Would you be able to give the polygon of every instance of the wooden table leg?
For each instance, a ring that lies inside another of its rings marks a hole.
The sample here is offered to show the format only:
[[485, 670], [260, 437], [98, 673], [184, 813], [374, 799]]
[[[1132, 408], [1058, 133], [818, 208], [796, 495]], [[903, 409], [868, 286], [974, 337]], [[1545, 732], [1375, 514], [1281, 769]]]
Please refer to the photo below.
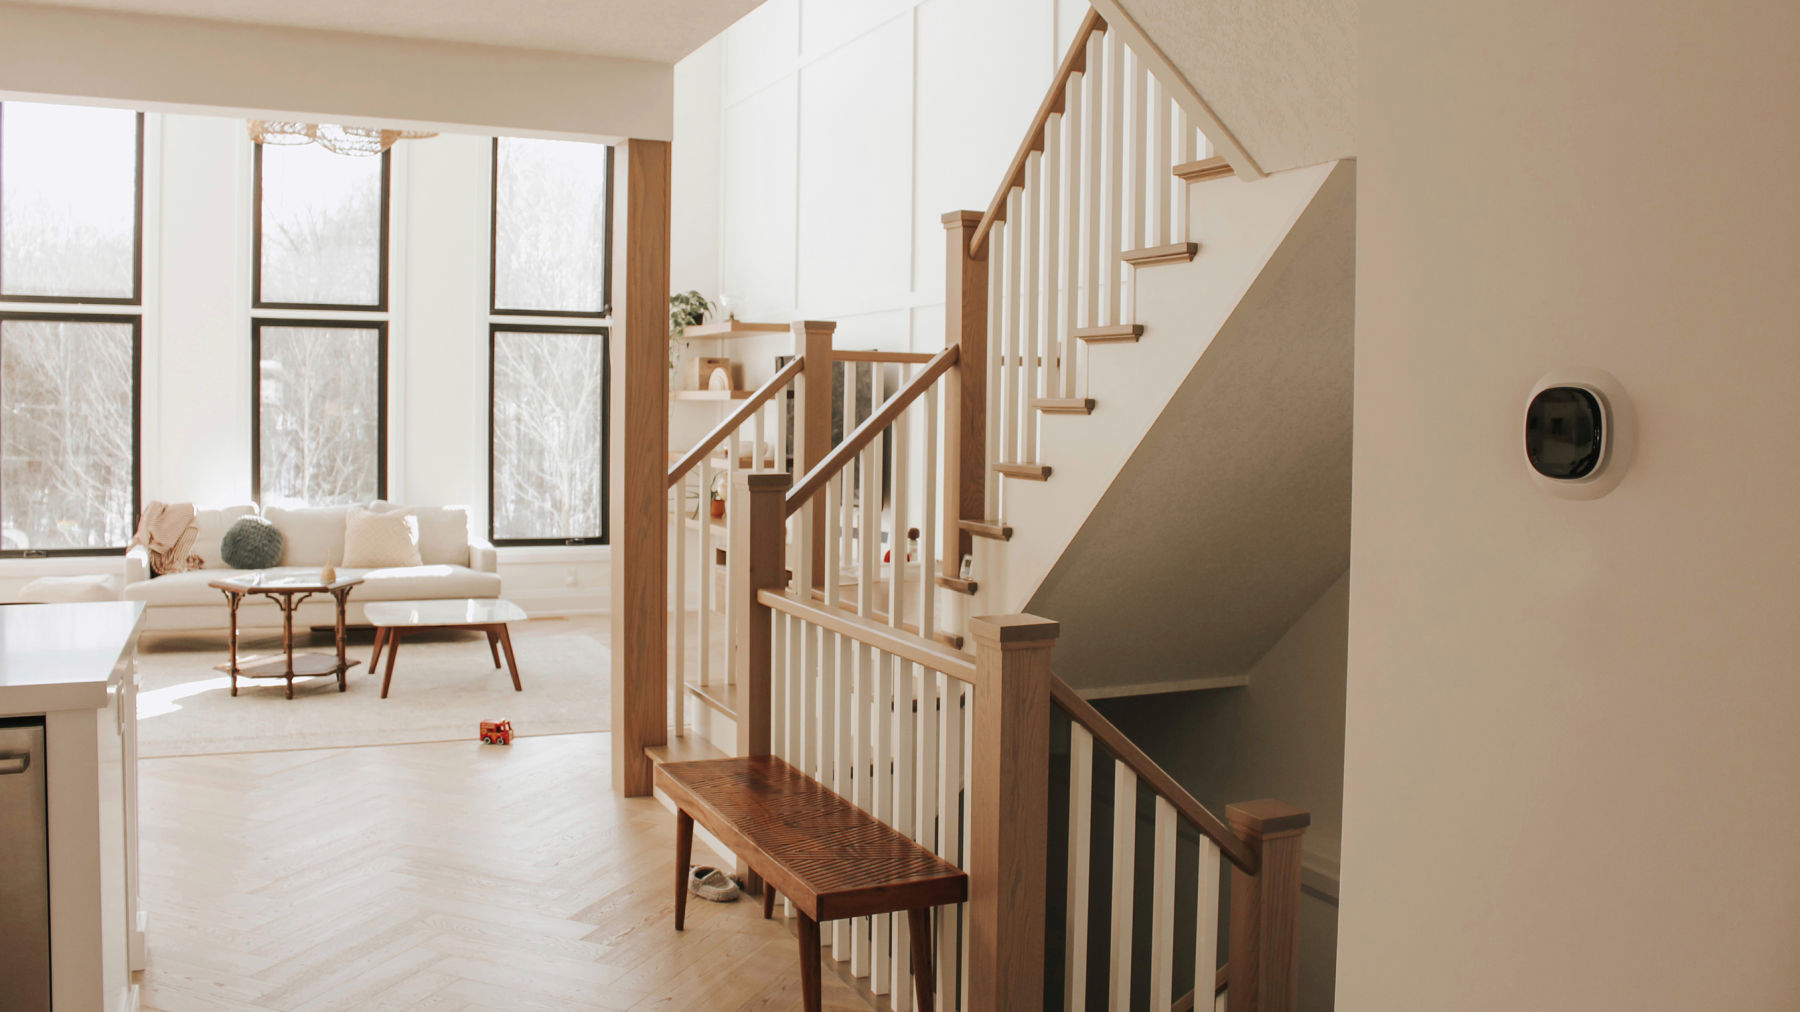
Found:
[[798, 935], [800, 952], [803, 1006], [804, 1012], [822, 1012], [822, 996], [820, 930], [817, 922], [801, 911], [796, 911], [798, 918]]
[[677, 810], [677, 849], [675, 865], [675, 928], [679, 931], [684, 930], [688, 891], [688, 879], [691, 861], [694, 821], [688, 812]]
[[228, 643], [229, 647], [230, 694], [234, 697], [238, 695], [237, 679], [238, 673], [238, 651], [239, 635], [238, 612], [241, 596], [229, 591], [223, 591], [228, 603], [230, 622]]
[[495, 627], [490, 626], [485, 630], [493, 659], [494, 667], [499, 670], [502, 666], [499, 649], [499, 633]]
[[292, 594], [279, 597], [278, 602], [283, 612], [283, 645], [286, 661], [286, 699], [293, 699], [293, 680], [294, 676], [293, 661], [293, 613], [296, 605]]
[[763, 918], [767, 920], [772, 918], [773, 907], [776, 891], [770, 886], [765, 883], [763, 887]]
[[387, 645], [388, 655], [383, 680], [380, 698], [384, 699], [388, 698], [389, 691], [399, 644], [402, 638], [402, 630], [397, 627], [389, 630]]
[[920, 908], [908, 910], [909, 929], [916, 997], [917, 1012], [933, 1012], [935, 986], [933, 956], [934, 948], [931, 939], [931, 921], [929, 909]]
[[373, 656], [370, 663], [369, 671], [373, 673], [379, 666], [383, 648], [389, 631], [383, 627], [376, 627], [374, 631], [374, 647]]
[[349, 589], [345, 589], [333, 592], [336, 605], [335, 641], [337, 656], [337, 680], [340, 693], [347, 691], [347, 675], [348, 666], [346, 632], [346, 605]]
[[515, 691], [523, 691], [510, 638], [509, 628], [502, 623], [499, 627], [499, 639], [505, 654]]

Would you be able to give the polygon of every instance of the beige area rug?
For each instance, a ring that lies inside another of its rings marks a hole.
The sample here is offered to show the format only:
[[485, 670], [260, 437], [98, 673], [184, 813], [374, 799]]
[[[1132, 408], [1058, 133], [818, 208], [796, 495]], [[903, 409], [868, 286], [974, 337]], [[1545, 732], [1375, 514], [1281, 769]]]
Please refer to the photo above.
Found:
[[[604, 616], [517, 622], [510, 630], [524, 690], [516, 693], [505, 670], [495, 668], [483, 633], [451, 630], [407, 636], [401, 645], [389, 699], [380, 699], [380, 676], [369, 671], [373, 634], [367, 629], [350, 633], [350, 657], [361, 662], [349, 671], [347, 692], [338, 693], [334, 676], [295, 680], [295, 698], [288, 700], [281, 680], [239, 679], [239, 696], [230, 696], [228, 676], [212, 668], [227, 657], [223, 635], [146, 634], [140, 646], [139, 753], [144, 758], [477, 739], [481, 720], [511, 720], [516, 736], [605, 731], [609, 726], [609, 659]], [[279, 633], [245, 634], [241, 654], [278, 652]], [[297, 634], [296, 649], [330, 652], [331, 637]]]

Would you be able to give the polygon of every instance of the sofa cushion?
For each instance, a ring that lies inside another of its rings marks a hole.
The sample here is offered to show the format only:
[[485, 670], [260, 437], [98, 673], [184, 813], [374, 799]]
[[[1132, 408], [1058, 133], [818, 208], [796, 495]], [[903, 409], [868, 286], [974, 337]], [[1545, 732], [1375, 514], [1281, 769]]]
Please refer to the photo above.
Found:
[[351, 506], [346, 517], [344, 554], [341, 563], [346, 568], [377, 568], [421, 565], [417, 516], [393, 512], [373, 512], [358, 506]]
[[339, 569], [339, 578], [361, 577], [365, 582], [351, 590], [350, 601], [370, 601], [460, 598], [494, 598], [500, 595], [501, 580], [498, 574], [473, 571], [466, 566], [446, 565], [423, 565], [365, 570]]
[[196, 519], [199, 529], [191, 551], [202, 559], [205, 569], [217, 570], [224, 567], [221, 544], [224, 534], [236, 520], [244, 516], [254, 515], [257, 511], [255, 504], [242, 504], [216, 509], [201, 509], [196, 511]]
[[469, 565], [470, 531], [469, 509], [464, 506], [411, 506], [378, 500], [368, 508], [383, 512], [398, 512], [417, 518], [419, 551], [422, 562], [427, 565], [445, 564], [463, 566]]
[[[222, 592], [209, 586], [209, 582], [247, 573], [251, 571], [223, 568], [207, 568], [199, 570], [167, 574], [151, 579], [127, 584], [124, 591], [125, 600], [143, 601], [152, 606], [171, 605], [224, 605], [225, 599]], [[280, 573], [282, 570], [262, 570], [266, 573]]]
[[279, 565], [319, 567], [329, 562], [335, 564], [341, 562], [344, 548], [345, 520], [349, 506], [336, 506], [309, 508], [286, 508], [269, 506], [263, 512], [285, 534], [287, 546]]

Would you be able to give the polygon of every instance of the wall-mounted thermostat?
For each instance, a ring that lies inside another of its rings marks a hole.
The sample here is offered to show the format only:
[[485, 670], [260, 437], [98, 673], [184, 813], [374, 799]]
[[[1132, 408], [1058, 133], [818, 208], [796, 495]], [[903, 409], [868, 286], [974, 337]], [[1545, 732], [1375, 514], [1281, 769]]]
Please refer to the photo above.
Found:
[[1539, 484], [1555, 494], [1571, 499], [1593, 499], [1609, 493], [1621, 480], [1633, 450], [1634, 420], [1629, 401], [1616, 378], [1600, 370], [1570, 370], [1548, 374], [1533, 389], [1525, 410], [1525, 458]]

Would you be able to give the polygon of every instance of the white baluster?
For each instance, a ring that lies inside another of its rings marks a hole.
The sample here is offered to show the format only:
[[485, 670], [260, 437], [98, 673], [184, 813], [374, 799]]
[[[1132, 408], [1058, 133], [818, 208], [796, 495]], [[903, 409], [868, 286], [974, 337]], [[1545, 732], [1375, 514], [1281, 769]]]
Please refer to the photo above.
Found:
[[1079, 325], [1078, 298], [1081, 274], [1079, 270], [1083, 133], [1089, 128], [1081, 113], [1085, 81], [1084, 74], [1074, 74], [1068, 84], [1064, 130], [1066, 140], [1063, 227], [1058, 276], [1061, 303], [1060, 326], [1054, 331], [1060, 339], [1059, 348], [1061, 385], [1048, 396], [1074, 397], [1076, 392], [1075, 343], [1074, 333]]
[[1008, 215], [1006, 229], [1006, 362], [1005, 401], [1002, 411], [1005, 421], [1004, 444], [1000, 461], [1009, 463], [1021, 462], [1020, 423], [1023, 412], [1019, 409], [1023, 385], [1023, 349], [1025, 341], [1021, 333], [1024, 309], [1025, 271], [1022, 254], [1022, 240], [1027, 230], [1023, 217], [1025, 212], [1024, 189], [1015, 187], [1008, 195]]
[[[975, 707], [982, 704], [983, 697], [977, 694], [972, 686], [965, 686], [962, 695], [962, 736], [961, 745], [963, 760], [962, 786], [965, 809], [972, 797], [972, 766], [974, 723], [972, 717]], [[970, 965], [970, 934], [968, 929], [967, 903], [961, 905], [961, 940], [960, 965], [966, 968]], [[965, 815], [961, 827], [961, 866], [966, 868], [971, 850], [971, 828], [973, 820]], [[965, 971], [958, 979], [959, 1009], [969, 1010], [969, 974]]]
[[786, 717], [787, 713], [786, 698], [789, 655], [787, 644], [789, 617], [786, 612], [777, 612], [772, 615], [771, 646], [773, 660], [771, 672], [771, 749], [778, 757], [791, 761], [791, 754], [787, 747]]
[[686, 643], [688, 638], [686, 588], [686, 553], [687, 529], [684, 502], [688, 476], [684, 475], [674, 488], [671, 539], [673, 551], [673, 643], [672, 662], [673, 680], [678, 698], [686, 695]]
[[[1057, 354], [1060, 344], [1060, 323], [1058, 311], [1061, 304], [1057, 287], [1061, 275], [1062, 229], [1062, 167], [1064, 114], [1052, 114], [1046, 122], [1044, 148], [1041, 165], [1042, 209], [1043, 232], [1040, 242], [1043, 260], [1042, 287], [1042, 337], [1036, 344], [1041, 347], [1042, 379], [1035, 396], [1045, 398], [1057, 396], [1061, 388], [1060, 369]], [[1038, 418], [1035, 409], [1031, 417]]]
[[[895, 742], [893, 767], [895, 804], [891, 824], [896, 831], [909, 838], [915, 838], [916, 816], [915, 778], [917, 757], [918, 715], [915, 711], [917, 666], [900, 658], [894, 658], [895, 677], [894, 688]], [[893, 969], [892, 1002], [895, 1012], [907, 1012], [911, 1006], [910, 924], [906, 917], [894, 917], [893, 922]]]
[[[855, 463], [850, 461], [840, 473], [841, 490], [840, 501], [840, 535], [842, 542], [839, 547], [840, 565], [849, 565], [854, 556], [854, 543], [852, 535], [855, 486]], [[854, 430], [857, 419], [857, 389], [855, 379], [855, 363], [846, 361], [841, 363], [844, 397], [842, 413], [842, 435], [846, 436]]]
[[1092, 734], [1077, 722], [1071, 726], [1067, 911], [1065, 961], [1065, 1008], [1071, 1012], [1081, 1012], [1085, 1009], [1087, 982], [1087, 945], [1091, 863], [1091, 841], [1093, 750]]
[[921, 473], [923, 482], [921, 532], [918, 555], [921, 577], [919, 583], [919, 635], [928, 640], [935, 637], [935, 576], [937, 572], [937, 520], [940, 449], [938, 439], [938, 387], [935, 383], [923, 393], [923, 445]]
[[[853, 759], [856, 753], [854, 697], [855, 693], [855, 650], [851, 637], [839, 635], [836, 639], [834, 671], [833, 702], [836, 711], [832, 789], [845, 798], [854, 798], [858, 784], [865, 778], [856, 771]], [[832, 950], [835, 959], [842, 961], [852, 957], [851, 922], [841, 919], [832, 923]]]
[[1083, 136], [1085, 159], [1083, 195], [1084, 203], [1083, 226], [1081, 232], [1083, 309], [1082, 326], [1091, 328], [1099, 325], [1101, 294], [1100, 289], [1102, 252], [1101, 211], [1104, 199], [1103, 140], [1106, 132], [1102, 101], [1105, 89], [1105, 35], [1091, 33], [1087, 42], [1088, 70], [1084, 89]]
[[[1191, 125], [1187, 111], [1177, 104], [1175, 110], [1175, 130], [1179, 143], [1177, 160], [1181, 165], [1196, 161], [1199, 135]], [[1176, 188], [1175, 234], [1173, 241], [1182, 242], [1188, 241], [1192, 226], [1190, 219], [1191, 197], [1191, 185], [1185, 180], [1172, 180]]]
[[[919, 673], [918, 721], [919, 731], [915, 796], [917, 809], [912, 838], [926, 849], [941, 854], [937, 849], [938, 798], [940, 753], [939, 740], [942, 717], [941, 702], [945, 677], [935, 671], [921, 667]], [[934, 929], [943, 922], [944, 910], [933, 910], [927, 921]], [[934, 935], [928, 939], [929, 951], [935, 951]], [[931, 582], [928, 572], [924, 582]]]
[[[870, 811], [878, 820], [891, 825], [894, 817], [893, 790], [894, 724], [895, 658], [884, 651], [877, 651], [876, 659], [875, 718], [875, 735], [874, 808]], [[892, 980], [893, 946], [892, 916], [883, 914], [875, 917], [874, 964], [871, 980], [872, 988], [877, 995], [888, 994]]]
[[1114, 812], [1112, 867], [1111, 971], [1110, 978], [1111, 1012], [1131, 1012], [1131, 972], [1135, 854], [1136, 804], [1137, 777], [1124, 762], [1115, 761]]
[[1027, 157], [1024, 213], [1020, 223], [1021, 239], [1024, 255], [1021, 324], [1022, 343], [1020, 421], [1020, 462], [1037, 462], [1037, 418], [1031, 402], [1039, 390], [1037, 373], [1042, 342], [1041, 297], [1042, 218], [1041, 195], [1044, 183], [1042, 153], [1034, 152]]
[[1218, 939], [1220, 892], [1220, 853], [1217, 844], [1202, 834], [1199, 838], [1196, 893], [1197, 923], [1195, 965], [1195, 1008], [1200, 1009], [1205, 1003], [1205, 997], [1215, 985], [1218, 956]]
[[713, 482], [713, 469], [709, 453], [698, 464], [701, 491], [698, 515], [699, 539], [696, 571], [699, 582], [698, 639], [699, 683], [703, 686], [710, 685], [712, 645], [711, 631], [712, 625], [714, 571], [713, 546], [713, 521], [711, 517], [710, 495]]
[[1152, 884], [1152, 926], [1151, 931], [1150, 1008], [1168, 1008], [1173, 1003], [1173, 951], [1177, 826], [1176, 812], [1172, 804], [1160, 795], [1155, 798], [1155, 827]]
[[1125, 212], [1124, 196], [1125, 188], [1123, 138], [1125, 120], [1124, 93], [1125, 54], [1116, 33], [1108, 32], [1105, 36], [1106, 109], [1105, 174], [1101, 272], [1106, 288], [1107, 309], [1103, 323], [1107, 325], [1124, 324], [1121, 282], [1122, 263], [1120, 257], [1122, 247], [1121, 230]]
[[[856, 647], [854, 717], [855, 725], [853, 767], [854, 804], [863, 811], [873, 813], [875, 809], [873, 770], [877, 764], [873, 730], [875, 725], [873, 699], [875, 691], [875, 665], [874, 652], [868, 644], [858, 641]], [[852, 973], [858, 977], [870, 976], [872, 966], [871, 919], [867, 917], [855, 918], [851, 931]], [[865, 507], [863, 521], [867, 523], [867, 511]], [[865, 606], [869, 599], [864, 595]]]
[[818, 648], [812, 625], [801, 620], [798, 627], [795, 646], [796, 662], [789, 699], [790, 709], [790, 725], [793, 729], [794, 739], [792, 746], [796, 757], [793, 764], [805, 774], [816, 777], [818, 748], [816, 718], [816, 679], [814, 675]]
[[1146, 192], [1148, 185], [1147, 157], [1149, 145], [1146, 133], [1148, 118], [1146, 111], [1146, 90], [1149, 76], [1136, 55], [1130, 54], [1128, 77], [1131, 86], [1126, 155], [1130, 167], [1124, 177], [1130, 202], [1128, 244], [1128, 249], [1140, 249], [1146, 246]]
[[[1003, 461], [1001, 433], [1005, 427], [1003, 394], [1005, 357], [1004, 302], [1007, 292], [1006, 281], [1008, 266], [1004, 241], [1005, 222], [996, 220], [985, 241], [988, 259], [987, 404], [985, 469], [983, 476], [987, 516], [981, 519], [994, 519], [1004, 516], [1000, 495], [1001, 483], [994, 465]], [[946, 552], [953, 550], [947, 545]]]
[[[725, 684], [735, 684], [735, 674], [731, 660], [731, 640], [732, 632], [729, 627], [730, 617], [733, 613], [731, 580], [726, 579], [722, 585], [723, 597], [720, 607], [725, 634], [725, 646], [722, 660]], [[740, 425], [726, 437], [724, 444], [726, 460], [726, 479], [723, 487], [728, 501], [736, 483], [735, 479], [740, 466], [739, 455], [740, 431], [744, 426]], [[730, 514], [731, 503], [727, 502], [726, 528], [722, 535], [728, 565], [733, 550], [739, 546], [732, 544]], [[702, 517], [710, 517], [710, 503], [702, 506], [701, 513]], [[757, 469], [752, 463], [751, 470]]]
[[[943, 726], [939, 744], [938, 785], [938, 806], [942, 815], [938, 825], [936, 852], [952, 863], [962, 866], [962, 802], [964, 787], [963, 738], [963, 682], [946, 677], [941, 707]], [[958, 940], [962, 907], [940, 907], [940, 927], [937, 942], [937, 1009], [951, 1010], [957, 992]]]
[[[876, 590], [881, 552], [880, 542], [883, 490], [883, 469], [880, 451], [883, 439], [878, 435], [865, 446], [862, 456], [862, 471], [864, 486], [862, 490], [859, 604], [859, 615], [872, 619], [875, 613]], [[870, 414], [874, 414], [882, 400], [884, 375], [880, 364], [874, 364], [872, 369]]]
[[1152, 245], [1167, 245], [1170, 241], [1170, 195], [1173, 179], [1170, 158], [1170, 106], [1160, 79], [1150, 76], [1147, 108], [1152, 132], [1153, 153], [1150, 162], [1150, 182], [1153, 200], [1152, 211], [1154, 226]]

